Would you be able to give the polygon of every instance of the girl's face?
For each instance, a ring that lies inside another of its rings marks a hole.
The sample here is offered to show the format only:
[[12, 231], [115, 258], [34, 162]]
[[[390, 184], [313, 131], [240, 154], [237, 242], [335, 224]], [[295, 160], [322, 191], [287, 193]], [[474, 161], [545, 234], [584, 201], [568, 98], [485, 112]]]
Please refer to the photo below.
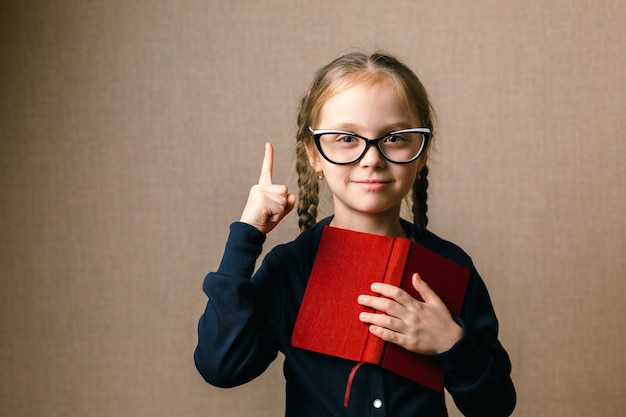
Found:
[[[385, 160], [375, 146], [370, 146], [365, 154], [360, 160], [348, 165], [336, 165], [325, 160], [313, 146], [307, 150], [314, 170], [323, 172], [333, 196], [335, 218], [349, 219], [353, 216], [387, 216], [391, 219], [399, 217], [402, 200], [412, 188], [418, 171], [423, 165], [423, 157], [409, 164], [396, 164]], [[332, 96], [323, 106], [320, 112], [318, 124], [313, 129], [329, 129], [347, 131], [371, 138], [376, 138], [393, 131], [410, 128], [419, 127], [419, 122], [407, 112], [392, 86], [384, 81], [372, 84], [356, 85]]]

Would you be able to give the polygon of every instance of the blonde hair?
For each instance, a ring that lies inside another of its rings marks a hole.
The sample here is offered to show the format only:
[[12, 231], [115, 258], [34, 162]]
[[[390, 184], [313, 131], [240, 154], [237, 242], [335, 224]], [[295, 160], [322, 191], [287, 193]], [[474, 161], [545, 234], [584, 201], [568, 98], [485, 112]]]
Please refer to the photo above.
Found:
[[[296, 168], [298, 175], [299, 197], [297, 207], [300, 229], [304, 230], [314, 225], [317, 220], [317, 209], [319, 202], [319, 178], [308, 160], [307, 147], [314, 147], [312, 136], [308, 126], [315, 128], [321, 109], [328, 99], [339, 92], [357, 84], [365, 83], [388, 82], [395, 88], [407, 111], [421, 126], [431, 129], [431, 142], [434, 135], [434, 112], [425, 89], [420, 80], [410, 68], [391, 55], [379, 52], [369, 55], [358, 52], [343, 55], [318, 70], [307, 93], [301, 100], [297, 121]], [[425, 229], [428, 223], [427, 210], [428, 167], [425, 163], [423, 167], [418, 173], [413, 186], [413, 199], [412, 204], [413, 222], [419, 229]]]

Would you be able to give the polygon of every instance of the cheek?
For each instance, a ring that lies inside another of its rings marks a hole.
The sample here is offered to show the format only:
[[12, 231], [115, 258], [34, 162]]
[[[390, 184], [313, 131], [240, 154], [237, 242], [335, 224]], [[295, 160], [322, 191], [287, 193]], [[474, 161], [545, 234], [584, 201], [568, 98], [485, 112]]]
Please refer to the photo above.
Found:
[[324, 160], [320, 165], [327, 183], [332, 190], [334, 185], [338, 185], [346, 183], [349, 181], [351, 171], [349, 166], [335, 165], [328, 162]]
[[396, 178], [401, 179], [402, 185], [402, 189], [408, 193], [412, 188], [417, 176], [418, 170], [423, 165], [415, 163], [409, 167], [403, 167], [406, 168], [403, 172], [397, 172]]
[[396, 165], [392, 166], [396, 178], [401, 178], [405, 181], [413, 182], [414, 181], [419, 170], [423, 166], [422, 161], [418, 160], [409, 164], [403, 165]]

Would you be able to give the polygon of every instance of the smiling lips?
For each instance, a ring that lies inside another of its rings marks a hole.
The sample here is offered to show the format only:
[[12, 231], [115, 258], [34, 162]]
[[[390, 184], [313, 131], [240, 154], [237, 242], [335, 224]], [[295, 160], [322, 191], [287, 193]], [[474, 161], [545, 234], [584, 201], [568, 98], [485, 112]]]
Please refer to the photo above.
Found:
[[366, 190], [373, 191], [379, 190], [383, 188], [387, 185], [391, 183], [391, 181], [389, 180], [375, 179], [368, 179], [364, 180], [358, 180], [352, 181], [356, 184], [366, 189]]

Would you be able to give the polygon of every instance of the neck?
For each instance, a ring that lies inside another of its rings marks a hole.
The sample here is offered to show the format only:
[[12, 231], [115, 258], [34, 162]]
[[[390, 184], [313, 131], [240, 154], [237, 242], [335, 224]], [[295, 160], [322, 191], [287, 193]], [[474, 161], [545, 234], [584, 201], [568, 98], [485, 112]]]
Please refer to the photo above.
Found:
[[360, 232], [392, 237], [405, 237], [405, 231], [400, 221], [399, 213], [394, 215], [388, 213], [377, 215], [352, 215], [348, 217], [337, 216], [337, 213], [330, 224], [331, 226]]

